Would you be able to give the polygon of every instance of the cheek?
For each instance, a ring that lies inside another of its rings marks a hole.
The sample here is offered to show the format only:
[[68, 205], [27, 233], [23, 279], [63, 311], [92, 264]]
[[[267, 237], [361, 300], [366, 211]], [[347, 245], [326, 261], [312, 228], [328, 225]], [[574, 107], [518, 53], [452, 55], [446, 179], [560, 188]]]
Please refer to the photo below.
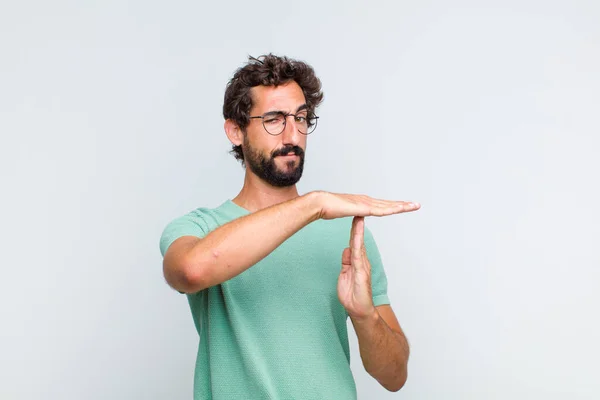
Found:
[[256, 132], [248, 132], [245, 138], [244, 145], [252, 148], [253, 150], [268, 156], [274, 151], [281, 147], [281, 143], [278, 137], [271, 136], [266, 133], [263, 135], [261, 131], [260, 134], [256, 134]]
[[263, 147], [264, 145], [263, 140], [264, 142], [264, 137], [259, 133], [261, 132], [256, 132], [256, 129], [247, 129], [247, 130], [244, 137], [244, 143], [251, 146], [252, 147], [258, 149]]
[[298, 141], [298, 146], [302, 148], [304, 150], [306, 150], [307, 146], [307, 137], [303, 135], [299, 142]]

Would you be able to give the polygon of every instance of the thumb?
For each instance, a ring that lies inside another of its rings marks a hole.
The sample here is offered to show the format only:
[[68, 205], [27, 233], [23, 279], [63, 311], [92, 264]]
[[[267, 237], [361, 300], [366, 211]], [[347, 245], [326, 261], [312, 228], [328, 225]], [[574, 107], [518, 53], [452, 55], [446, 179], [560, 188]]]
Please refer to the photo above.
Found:
[[342, 259], [342, 265], [351, 265], [351, 251], [349, 247], [343, 250]]

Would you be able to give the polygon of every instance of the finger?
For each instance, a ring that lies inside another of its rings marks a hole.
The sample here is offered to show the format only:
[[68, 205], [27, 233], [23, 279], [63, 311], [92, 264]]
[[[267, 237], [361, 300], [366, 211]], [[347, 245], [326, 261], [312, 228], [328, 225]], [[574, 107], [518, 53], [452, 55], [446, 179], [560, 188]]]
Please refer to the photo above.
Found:
[[351, 250], [352, 244], [352, 239], [354, 235], [356, 218], [358, 217], [354, 217], [351, 224], [351, 228], [348, 245]]
[[355, 217], [353, 221], [353, 232], [352, 239], [351, 252], [352, 264], [358, 267], [362, 262], [362, 252], [364, 245], [364, 217]]
[[363, 250], [361, 255], [362, 259], [362, 263], [364, 267], [364, 268], [370, 275], [371, 270], [371, 266], [369, 261], [366, 249], [366, 248], [363, 244]]
[[348, 274], [348, 273], [352, 267], [351, 265], [347, 264], [342, 264], [340, 272], [340, 275]]
[[363, 201], [370, 206], [383, 208], [397, 205], [399, 203], [406, 203], [404, 202], [394, 201], [379, 199], [369, 198], [367, 198]]
[[361, 219], [362, 220], [364, 224], [364, 216], [362, 215], [357, 215], [359, 216], [354, 216], [352, 221], [351, 228], [349, 243], [349, 248], [352, 249], [353, 245], [353, 239], [356, 233], [356, 229]]
[[390, 204], [382, 205], [378, 207], [373, 207], [371, 210], [371, 215], [378, 216], [382, 216], [401, 213], [415, 211], [420, 208], [420, 204], [416, 203], [402, 202], [391, 202]]
[[361, 196], [362, 200], [365, 201], [369, 202], [372, 204], [383, 205], [381, 206], [390, 205], [396, 205], [401, 204], [406, 205], [410, 204], [418, 206], [420, 206], [419, 203], [413, 202], [401, 201], [395, 200], [391, 200], [375, 198], [367, 196]]
[[386, 207], [384, 206], [396, 207], [400, 207], [407, 210], [416, 209], [420, 208], [420, 204], [415, 202], [401, 201], [390, 201], [386, 204], [382, 206]]

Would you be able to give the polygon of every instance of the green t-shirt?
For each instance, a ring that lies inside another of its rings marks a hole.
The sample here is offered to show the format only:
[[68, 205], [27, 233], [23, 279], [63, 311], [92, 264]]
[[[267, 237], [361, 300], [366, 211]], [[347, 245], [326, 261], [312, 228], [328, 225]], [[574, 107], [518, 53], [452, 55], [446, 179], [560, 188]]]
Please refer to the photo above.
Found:
[[[223, 283], [187, 296], [199, 338], [194, 384], [194, 400], [277, 399], [339, 399], [348, 400], [356, 398], [356, 387], [351, 371], [347, 327], [347, 314], [337, 297], [337, 285], [343, 249], [348, 247], [352, 217], [339, 219], [315, 221], [299, 231], [283, 243], [265, 258], [239, 275]], [[221, 225], [248, 214], [247, 210], [228, 200], [215, 209], [199, 208], [173, 221], [165, 228], [160, 241], [160, 249], [163, 255], [174, 240], [183, 236], [204, 236]], [[377, 247], [370, 231], [365, 228], [365, 243], [372, 270], [373, 301], [375, 305], [389, 304], [387, 293], [387, 282]]]

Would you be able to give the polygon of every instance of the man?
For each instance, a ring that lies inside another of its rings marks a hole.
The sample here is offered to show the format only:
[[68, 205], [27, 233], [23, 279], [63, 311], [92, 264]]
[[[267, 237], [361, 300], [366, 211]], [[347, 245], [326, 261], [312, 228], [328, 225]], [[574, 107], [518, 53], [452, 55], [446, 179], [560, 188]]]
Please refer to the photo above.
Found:
[[364, 225], [364, 217], [388, 215], [417, 210], [420, 204], [373, 199], [367, 196], [331, 193], [320, 191], [299, 195], [296, 185], [302, 174], [308, 135], [316, 128], [318, 118], [314, 113], [322, 99], [321, 84], [311, 67], [302, 62], [269, 54], [258, 58], [250, 58], [248, 64], [237, 70], [227, 87], [224, 102], [225, 131], [233, 146], [232, 154], [247, 167], [243, 187], [237, 196], [215, 208], [199, 208], [173, 221], [165, 228], [160, 242], [166, 282], [177, 291], [186, 293], [200, 339], [195, 372], [194, 399], [356, 399], [356, 388], [349, 364], [349, 351], [346, 320], [350, 318], [357, 334], [363, 366], [388, 390], [398, 391], [407, 379], [408, 344], [388, 300], [386, 277], [374, 239]]

